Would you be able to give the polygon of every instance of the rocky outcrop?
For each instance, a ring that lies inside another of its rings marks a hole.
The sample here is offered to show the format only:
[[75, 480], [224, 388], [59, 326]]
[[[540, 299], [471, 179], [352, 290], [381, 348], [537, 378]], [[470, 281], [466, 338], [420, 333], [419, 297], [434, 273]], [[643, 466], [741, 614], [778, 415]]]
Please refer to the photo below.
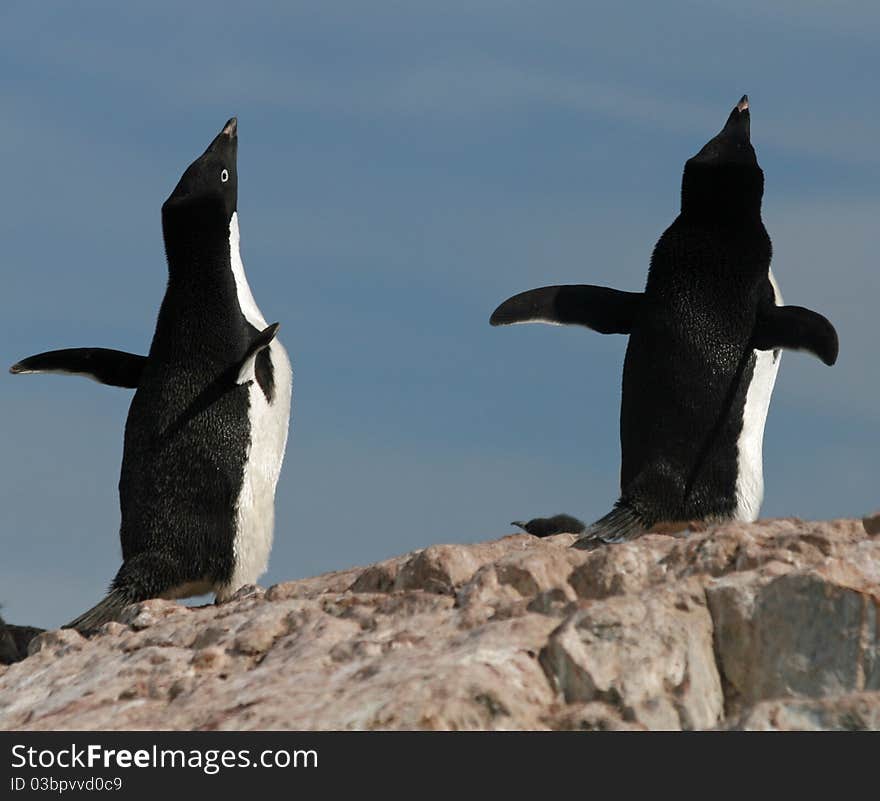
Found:
[[32, 639], [29, 658], [0, 670], [0, 728], [57, 729], [859, 729], [880, 727], [880, 542], [861, 521], [810, 522], [775, 520], [750, 525], [733, 523], [684, 536], [649, 534], [634, 542], [584, 551], [570, 548], [571, 534], [540, 540], [525, 533], [475, 545], [438, 545], [372, 565], [263, 589], [247, 587], [225, 605], [190, 609], [163, 600], [130, 606], [123, 623], [108, 624], [90, 640], [70, 630], [45, 632]]

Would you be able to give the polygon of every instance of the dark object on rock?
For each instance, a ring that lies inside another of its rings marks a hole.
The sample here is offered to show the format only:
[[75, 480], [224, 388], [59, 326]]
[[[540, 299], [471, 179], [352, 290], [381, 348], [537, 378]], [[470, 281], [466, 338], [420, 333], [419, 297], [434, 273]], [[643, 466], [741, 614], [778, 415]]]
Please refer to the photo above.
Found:
[[561, 533], [568, 533], [581, 534], [585, 529], [585, 524], [579, 520], [567, 514], [559, 514], [549, 518], [535, 518], [527, 522], [513, 521], [512, 524], [537, 537], [546, 537]]
[[35, 636], [44, 630], [32, 627], [9, 625], [0, 617], [0, 664], [11, 664], [27, 657], [28, 653], [28, 645]]

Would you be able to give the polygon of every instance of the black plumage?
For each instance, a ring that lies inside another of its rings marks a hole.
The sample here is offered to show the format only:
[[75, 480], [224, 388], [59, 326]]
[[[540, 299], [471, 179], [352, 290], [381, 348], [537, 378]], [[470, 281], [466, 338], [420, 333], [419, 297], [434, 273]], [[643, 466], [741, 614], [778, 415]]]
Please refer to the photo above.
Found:
[[[274, 369], [268, 349], [278, 329], [277, 323], [259, 331], [243, 314], [231, 262], [230, 223], [237, 206], [237, 121], [233, 118], [185, 172], [162, 208], [162, 224], [169, 278], [148, 357], [97, 348], [70, 349], [31, 356], [11, 368], [13, 372], [66, 372], [84, 374], [104, 383], [137, 388], [127, 416], [119, 490], [123, 563], [103, 601], [67, 625], [87, 630], [115, 617], [129, 603], [155, 597], [181, 597], [215, 590], [231, 580], [235, 566], [236, 504], [240, 496], [251, 437], [249, 417], [249, 384], [255, 379], [270, 403], [274, 394]], [[242, 380], [242, 373], [253, 359], [253, 379]]]
[[[777, 306], [770, 276], [771, 242], [761, 218], [764, 177], [750, 140], [750, 113], [746, 96], [732, 111], [722, 131], [686, 163], [682, 183], [681, 212], [655, 245], [644, 293], [629, 293], [589, 286], [546, 287], [514, 296], [493, 312], [492, 325], [537, 321], [584, 325], [600, 332], [629, 334], [623, 373], [621, 417], [621, 495], [612, 512], [586, 529], [583, 540], [619, 541], [635, 536], [660, 523], [693, 520], [724, 520], [744, 513], [747, 505], [738, 493], [739, 445], [748, 390], [754, 379], [758, 350], [772, 350], [775, 363], [780, 347], [807, 349], [832, 365], [837, 357], [837, 334], [826, 318], [803, 308]], [[528, 524], [548, 529], [539, 517]]]

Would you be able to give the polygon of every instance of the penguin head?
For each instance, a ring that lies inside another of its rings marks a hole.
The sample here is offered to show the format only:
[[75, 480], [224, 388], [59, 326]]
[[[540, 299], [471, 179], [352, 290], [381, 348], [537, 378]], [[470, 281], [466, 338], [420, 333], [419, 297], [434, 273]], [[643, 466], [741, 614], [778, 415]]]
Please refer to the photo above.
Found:
[[750, 116], [748, 96], [744, 95], [731, 112], [723, 129], [714, 137], [706, 143], [703, 147], [689, 162], [709, 166], [738, 165], [748, 165], [757, 166], [756, 155], [750, 141]]
[[736, 216], [737, 212], [754, 211], [760, 212], [760, 205], [763, 192], [763, 173], [758, 163], [755, 151], [750, 140], [750, 113], [748, 96], [744, 95], [733, 108], [722, 130], [702, 147], [700, 151], [686, 162], [682, 186], [682, 210], [702, 215], [716, 216], [725, 214]]
[[162, 206], [163, 218], [175, 214], [222, 212], [227, 224], [236, 210], [237, 202], [237, 117], [229, 120], [200, 157], [195, 160], [184, 172], [174, 190]]

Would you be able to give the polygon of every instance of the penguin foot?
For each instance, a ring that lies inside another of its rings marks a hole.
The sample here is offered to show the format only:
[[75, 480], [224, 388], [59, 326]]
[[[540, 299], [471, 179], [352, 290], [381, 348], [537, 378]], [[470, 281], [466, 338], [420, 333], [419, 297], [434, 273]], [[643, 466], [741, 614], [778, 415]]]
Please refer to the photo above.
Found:
[[584, 523], [568, 514], [558, 514], [548, 518], [535, 518], [526, 522], [514, 521], [510, 524], [522, 529], [527, 533], [541, 538], [563, 533], [581, 534], [585, 529]]
[[681, 520], [679, 521], [663, 521], [655, 523], [650, 529], [648, 533], [652, 533], [663, 534], [673, 536], [692, 531], [702, 530], [695, 527], [703, 525], [696, 521]]
[[696, 533], [705, 532], [711, 529], [713, 525], [717, 525], [717, 521], [702, 519], [690, 519], [692, 520], [670, 521], [664, 521], [655, 523], [646, 533], [654, 533], [663, 534], [671, 536], [686, 536], [691, 533]]
[[230, 602], [256, 598], [260, 599], [265, 596], [265, 589], [256, 584], [244, 584], [232, 593], [227, 593], [219, 590], [215, 598], [214, 605], [218, 606]]

